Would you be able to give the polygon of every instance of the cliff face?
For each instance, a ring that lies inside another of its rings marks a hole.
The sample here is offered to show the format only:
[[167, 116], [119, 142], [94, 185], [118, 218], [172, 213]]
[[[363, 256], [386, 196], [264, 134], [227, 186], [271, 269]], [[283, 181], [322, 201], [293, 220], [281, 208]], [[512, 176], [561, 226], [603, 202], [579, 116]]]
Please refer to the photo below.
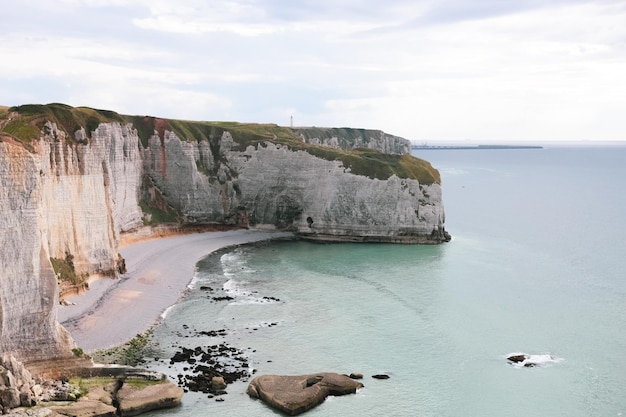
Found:
[[56, 306], [58, 302], [56, 277], [50, 263], [48, 248], [45, 244], [41, 228], [44, 213], [40, 204], [43, 198], [43, 188], [41, 184], [37, 158], [20, 146], [16, 146], [6, 142], [0, 142], [0, 204], [2, 215], [0, 219], [0, 269], [2, 276], [0, 283], [0, 352], [20, 352], [19, 357], [43, 358], [47, 356], [68, 354], [69, 348], [69, 335], [56, 321]]
[[[56, 307], [58, 303], [58, 277], [52, 267], [52, 260], [63, 260], [80, 277], [96, 273], [115, 273], [118, 258], [117, 249], [121, 232], [135, 229], [159, 215], [184, 223], [217, 223], [289, 230], [309, 239], [422, 243], [438, 243], [450, 239], [444, 229], [444, 216], [440, 185], [433, 175], [436, 171], [426, 163], [429, 181], [380, 174], [389, 166], [401, 172], [414, 161], [394, 156], [340, 154], [348, 159], [336, 160], [323, 150], [317, 157], [314, 149], [287, 146], [267, 140], [252, 140], [249, 132], [238, 137], [227, 130], [212, 129], [204, 138], [181, 137], [159, 119], [160, 124], [141, 141], [137, 133], [146, 127], [118, 121], [93, 123], [88, 136], [84, 126], [69, 134], [50, 121], [42, 125], [39, 137], [25, 145], [7, 135], [0, 135], [0, 241], [3, 249], [0, 253], [0, 351], [14, 354], [18, 359], [30, 361], [68, 355], [73, 343], [66, 332], [56, 321]], [[401, 141], [383, 138], [375, 147], [403, 152]], [[374, 168], [371, 175], [357, 175], [353, 172], [368, 172], [370, 163]], [[195, 128], [200, 136], [209, 131], [202, 125]], [[362, 140], [353, 147], [362, 148]], [[281, 131], [288, 138], [293, 133]]]
[[365, 148], [377, 150], [384, 153], [397, 154], [410, 154], [411, 144], [409, 140], [397, 136], [391, 135], [379, 130], [359, 129], [337, 128], [302, 127], [293, 129], [307, 143], [323, 146], [348, 150], [360, 148]]
[[417, 180], [403, 179], [393, 176], [387, 180], [372, 179], [365, 176], [353, 175], [340, 161], [330, 161], [317, 158], [304, 151], [292, 152], [283, 146], [268, 144], [256, 148], [250, 147], [243, 153], [231, 158], [238, 174], [237, 188], [242, 192], [239, 204], [253, 210], [247, 210], [248, 220], [253, 223], [272, 224], [297, 231], [301, 235], [307, 238], [329, 240], [361, 240], [390, 242], [435, 243], [443, 240], [443, 227], [444, 217], [439, 184], [421, 186]]
[[[136, 133], [127, 126], [116, 124], [102, 124], [93, 132], [88, 144], [70, 143], [56, 125], [47, 123], [41, 140], [35, 142], [39, 180], [42, 189], [41, 208], [42, 215], [41, 228], [45, 245], [49, 248], [50, 257], [62, 259], [68, 253], [73, 255], [73, 262], [78, 273], [108, 273], [114, 270], [117, 257], [117, 247], [120, 232], [141, 226], [141, 210], [138, 205], [139, 191], [142, 174], [142, 161]], [[85, 132], [79, 131], [77, 135], [80, 140]]]
[[327, 240], [361, 240], [387, 242], [436, 243], [446, 240], [440, 184], [421, 184], [415, 179], [403, 179], [393, 176], [385, 181], [352, 174], [341, 161], [330, 161], [316, 157], [305, 151], [292, 151], [286, 146], [269, 142], [249, 147], [243, 151], [234, 150], [234, 140], [227, 131], [222, 135], [219, 148], [209, 146], [206, 142], [184, 142], [171, 132], [167, 132], [162, 140], [157, 136], [152, 137], [145, 152], [145, 170], [155, 187], [171, 207], [191, 222], [223, 222], [261, 227], [273, 227], [295, 231], [303, 237]]
[[47, 123], [39, 140], [32, 142], [35, 151], [30, 152], [21, 145], [11, 141], [0, 142], [0, 205], [3, 215], [0, 219], [0, 272], [0, 351], [12, 353], [18, 358], [30, 361], [71, 354], [72, 342], [67, 333], [56, 321], [56, 307], [58, 303], [58, 283], [50, 258], [66, 259], [68, 254], [72, 256], [75, 273], [79, 276], [95, 273], [112, 273], [116, 267], [119, 232], [141, 225], [141, 211], [138, 206], [139, 186], [141, 182], [142, 164], [137, 135], [125, 127], [119, 125], [102, 125], [94, 133], [88, 145], [68, 142], [64, 133], [53, 124]]

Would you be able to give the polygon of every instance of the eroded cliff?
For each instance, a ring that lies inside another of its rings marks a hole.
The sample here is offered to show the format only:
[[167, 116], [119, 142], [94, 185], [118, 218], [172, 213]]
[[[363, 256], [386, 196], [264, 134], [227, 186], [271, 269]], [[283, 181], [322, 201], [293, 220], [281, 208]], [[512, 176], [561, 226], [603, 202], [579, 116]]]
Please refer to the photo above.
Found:
[[[306, 142], [296, 130], [270, 125], [173, 121], [149, 117], [125, 116], [110, 112], [59, 105], [14, 107], [0, 126], [0, 206], [4, 215], [0, 221], [0, 242], [3, 248], [0, 257], [0, 350], [27, 361], [67, 355], [73, 343], [57, 322], [58, 281], [68, 274], [77, 279], [90, 274], [115, 274], [118, 260], [117, 248], [121, 234], [147, 223], [170, 221], [182, 224], [203, 224], [210, 223], [289, 230], [309, 239], [419, 243], [439, 243], [450, 239], [445, 230], [439, 173], [426, 162], [405, 154], [401, 138], [376, 133], [381, 140], [348, 144], [350, 137], [343, 137], [341, 146], [322, 147]], [[390, 153], [371, 150], [378, 147]]]
[[[65, 132], [59, 130], [55, 124], [46, 122], [38, 139], [29, 142], [29, 148], [5, 135], [0, 143], [0, 205], [3, 216], [0, 217], [0, 298], [0, 351], [10, 353], [27, 362], [58, 356], [71, 355], [72, 342], [67, 333], [56, 321], [56, 309], [59, 299], [59, 287], [63, 278], [60, 272], [54, 273], [52, 262], [56, 260], [72, 268], [72, 282], [62, 283], [70, 286], [82, 281], [88, 274], [115, 274], [118, 258], [117, 248], [120, 232], [141, 225], [141, 212], [138, 202], [142, 171], [142, 162], [136, 133], [118, 124], [102, 124], [93, 132], [89, 141], [69, 141]], [[85, 132], [77, 131], [78, 138]]]
[[411, 144], [409, 140], [383, 132], [379, 130], [340, 128], [299, 127], [293, 129], [305, 142], [316, 145], [325, 146], [347, 150], [362, 148], [367, 148], [390, 154], [409, 154], [411, 149]]

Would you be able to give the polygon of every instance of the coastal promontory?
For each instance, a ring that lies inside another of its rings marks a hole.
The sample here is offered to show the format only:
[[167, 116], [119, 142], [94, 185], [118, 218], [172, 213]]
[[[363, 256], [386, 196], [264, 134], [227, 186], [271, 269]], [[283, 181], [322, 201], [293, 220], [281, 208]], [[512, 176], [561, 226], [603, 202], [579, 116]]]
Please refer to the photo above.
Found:
[[149, 235], [162, 227], [175, 232], [237, 228], [288, 231], [298, 238], [327, 241], [381, 242], [435, 244], [451, 239], [444, 228], [444, 215], [439, 172], [426, 161], [410, 156], [410, 141], [380, 131], [343, 128], [293, 128], [274, 125], [173, 120], [149, 116], [131, 116], [103, 110], [58, 104], [0, 107], [0, 258], [0, 353], [11, 355], [35, 373], [53, 369], [59, 360], [72, 361], [77, 349], [68, 332], [57, 322], [57, 308], [63, 295], [85, 291], [88, 276], [116, 276], [124, 271], [124, 260], [119, 254], [120, 242], [131, 233]]

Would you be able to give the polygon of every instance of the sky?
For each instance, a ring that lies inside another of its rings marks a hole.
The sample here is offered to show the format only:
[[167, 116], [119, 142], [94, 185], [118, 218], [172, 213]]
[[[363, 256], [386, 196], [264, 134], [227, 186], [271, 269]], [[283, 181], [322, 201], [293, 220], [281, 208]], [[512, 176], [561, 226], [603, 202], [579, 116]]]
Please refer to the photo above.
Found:
[[348, 127], [377, 129], [418, 142], [443, 141], [626, 141], [626, 0], [436, 0], [19, 0], [0, 4], [0, 105], [56, 102], [116, 111], [120, 113], [195, 120], [218, 120], [266, 123], [300, 126]]

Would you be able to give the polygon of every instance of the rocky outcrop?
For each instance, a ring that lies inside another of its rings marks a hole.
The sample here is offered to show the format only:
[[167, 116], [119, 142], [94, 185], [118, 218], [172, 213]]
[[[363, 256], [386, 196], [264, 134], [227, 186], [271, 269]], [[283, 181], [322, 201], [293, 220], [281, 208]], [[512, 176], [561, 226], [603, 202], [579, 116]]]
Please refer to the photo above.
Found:
[[300, 127], [292, 129], [307, 143], [323, 146], [347, 150], [362, 148], [374, 149], [384, 153], [397, 154], [409, 154], [411, 150], [411, 143], [409, 140], [377, 130], [341, 128]]
[[[74, 372], [81, 387], [69, 384], [67, 375], [60, 380], [46, 379], [32, 376], [22, 363], [15, 359], [12, 355], [4, 354], [0, 359], [0, 414], [34, 416], [31, 407], [37, 406], [37, 415], [59, 415], [77, 417], [97, 417], [134, 416], [150, 411], [178, 406], [181, 402], [183, 390], [167, 380], [164, 374], [127, 367], [98, 367], [86, 366]], [[46, 413], [42, 413], [41, 407], [45, 407]]]
[[0, 409], [5, 415], [11, 410], [21, 407], [31, 408], [41, 402], [60, 401], [75, 401], [80, 395], [78, 388], [72, 386], [65, 381], [44, 380], [40, 378], [34, 378], [21, 362], [15, 359], [12, 355], [4, 354], [0, 359]]
[[247, 393], [251, 398], [260, 399], [273, 408], [291, 416], [298, 415], [315, 407], [323, 402], [329, 395], [338, 396], [354, 393], [364, 385], [344, 375], [333, 373], [321, 373], [297, 376], [264, 375], [254, 378], [248, 386]]
[[169, 382], [140, 388], [125, 384], [117, 391], [116, 400], [118, 404], [119, 415], [122, 417], [129, 417], [138, 415], [149, 411], [175, 407], [180, 405], [183, 394], [183, 390]]

